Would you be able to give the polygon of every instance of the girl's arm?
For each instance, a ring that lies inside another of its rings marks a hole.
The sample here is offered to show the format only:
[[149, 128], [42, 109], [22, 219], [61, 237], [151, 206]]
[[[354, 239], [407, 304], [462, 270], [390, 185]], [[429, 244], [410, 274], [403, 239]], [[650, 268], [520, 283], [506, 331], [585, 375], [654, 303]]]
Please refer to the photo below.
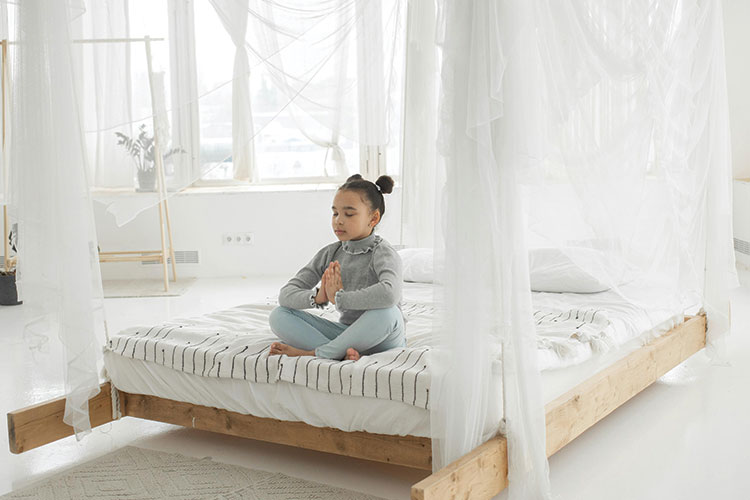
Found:
[[334, 297], [336, 307], [340, 310], [366, 310], [388, 308], [396, 305], [401, 301], [402, 277], [402, 263], [398, 254], [391, 246], [379, 245], [374, 251], [372, 266], [378, 276], [379, 282], [359, 290], [351, 291], [339, 290]]
[[281, 289], [279, 295], [279, 305], [294, 309], [307, 309], [315, 306], [316, 292], [315, 287], [318, 283], [324, 271], [327, 267], [331, 257], [335, 251], [332, 246], [340, 245], [340, 243], [336, 243], [323, 248], [319, 251], [306, 266], [299, 270], [296, 275], [287, 282]]

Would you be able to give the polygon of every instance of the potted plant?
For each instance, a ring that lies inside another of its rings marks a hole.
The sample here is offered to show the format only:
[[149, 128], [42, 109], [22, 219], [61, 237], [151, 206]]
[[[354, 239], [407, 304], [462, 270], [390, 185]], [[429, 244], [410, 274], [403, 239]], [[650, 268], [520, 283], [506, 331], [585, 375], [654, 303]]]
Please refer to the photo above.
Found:
[[[137, 169], [138, 191], [155, 191], [156, 175], [154, 147], [154, 137], [147, 132], [145, 123], [138, 128], [138, 134], [134, 139], [121, 132], [114, 132], [118, 139], [117, 145], [123, 146], [133, 159]], [[163, 155], [164, 160], [177, 153], [186, 153], [182, 148], [178, 147], [167, 150]]]
[[[12, 260], [9, 269], [0, 270], [0, 305], [17, 305], [22, 303], [18, 299], [16, 283], [15, 260]], [[14, 254], [17, 253], [17, 224], [14, 224], [8, 236], [9, 240], [9, 245]]]

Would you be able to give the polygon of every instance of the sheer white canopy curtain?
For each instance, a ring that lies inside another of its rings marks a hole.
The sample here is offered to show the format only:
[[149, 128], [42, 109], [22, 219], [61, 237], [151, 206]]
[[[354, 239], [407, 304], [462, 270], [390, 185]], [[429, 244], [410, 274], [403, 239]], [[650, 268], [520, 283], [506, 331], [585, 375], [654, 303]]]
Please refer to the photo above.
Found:
[[[736, 283], [731, 234], [731, 176], [721, 3], [713, 0], [621, 0], [613, 3], [590, 0], [488, 0], [472, 2], [440, 2], [437, 38], [442, 55], [438, 150], [445, 165], [446, 187], [439, 187], [435, 211], [445, 237], [436, 241], [435, 262], [443, 262], [444, 315], [438, 353], [445, 371], [432, 381], [433, 456], [436, 468], [459, 457], [497, 431], [499, 423], [483, 421], [501, 391], [492, 378], [493, 369], [502, 369], [505, 428], [508, 436], [510, 498], [549, 498], [545, 449], [544, 408], [541, 400], [529, 277], [529, 249], [545, 249], [597, 278], [597, 291], [611, 289], [638, 311], [644, 311], [642, 289], [686, 313], [707, 312], [709, 350], [714, 349], [728, 330], [729, 309], [728, 292]], [[428, 184], [439, 172], [432, 161], [415, 180]], [[409, 222], [414, 207], [404, 204], [404, 220]]]
[[232, 159], [234, 166], [234, 178], [238, 180], [258, 180], [257, 170], [254, 168], [253, 127], [249, 80], [250, 70], [248, 55], [245, 44], [249, 13], [249, 0], [210, 0], [236, 48], [234, 60], [232, 88]]
[[99, 273], [97, 243], [89, 190], [85, 142], [83, 136], [79, 89], [75, 86], [77, 64], [74, 58], [70, 22], [82, 13], [71, 4], [54, 0], [17, 3], [16, 22], [17, 43], [13, 47], [14, 74], [11, 92], [12, 102], [11, 186], [13, 206], [19, 222], [17, 283], [26, 316], [26, 335], [37, 348], [51, 338], [58, 337], [62, 345], [66, 401], [64, 421], [73, 427], [78, 437], [90, 430], [87, 401], [99, 391], [97, 362], [104, 340], [103, 330], [101, 281]]

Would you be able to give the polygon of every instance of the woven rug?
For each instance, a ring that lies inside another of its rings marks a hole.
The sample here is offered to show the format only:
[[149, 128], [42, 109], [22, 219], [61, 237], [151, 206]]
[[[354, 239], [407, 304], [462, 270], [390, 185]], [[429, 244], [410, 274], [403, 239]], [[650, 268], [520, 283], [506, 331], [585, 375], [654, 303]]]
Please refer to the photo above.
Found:
[[103, 280], [103, 294], [105, 298], [125, 298], [148, 297], [166, 297], [179, 296], [183, 295], [196, 280], [193, 278], [180, 278], [176, 281], [169, 281], [169, 291], [164, 291], [164, 283], [162, 279], [143, 279]]
[[140, 500], [160, 499], [209, 500], [383, 500], [382, 498], [308, 481], [278, 473], [264, 472], [216, 462], [208, 458], [200, 459], [133, 447], [125, 447], [25, 488], [0, 497], [4, 499], [72, 500], [112, 500], [117, 499]]

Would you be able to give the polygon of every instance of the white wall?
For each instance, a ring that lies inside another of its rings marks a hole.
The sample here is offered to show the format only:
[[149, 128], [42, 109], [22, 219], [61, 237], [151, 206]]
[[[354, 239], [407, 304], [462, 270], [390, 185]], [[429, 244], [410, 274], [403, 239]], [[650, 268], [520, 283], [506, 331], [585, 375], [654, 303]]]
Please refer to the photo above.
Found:
[[[170, 199], [170, 212], [176, 250], [199, 250], [200, 264], [178, 264], [178, 277], [213, 277], [259, 275], [290, 275], [306, 264], [319, 248], [336, 240], [330, 226], [331, 202], [335, 192], [334, 188], [297, 191], [210, 193], [183, 193]], [[122, 227], [117, 228], [112, 217], [106, 213], [104, 206], [95, 203], [95, 215], [99, 245], [102, 251], [155, 250], [160, 249], [158, 212], [153, 208], [139, 215], [136, 219]], [[161, 278], [161, 265], [144, 265], [140, 263], [102, 263], [103, 279], [143, 278]], [[386, 196], [386, 215], [376, 231], [394, 245], [400, 242], [400, 191], [396, 189], [393, 194]], [[250, 246], [223, 244], [222, 235], [229, 232], [252, 232], [256, 241]]]
[[750, 0], [724, 0], [724, 15], [726, 67], [731, 133], [732, 138], [733, 172], [735, 178], [750, 178]]

